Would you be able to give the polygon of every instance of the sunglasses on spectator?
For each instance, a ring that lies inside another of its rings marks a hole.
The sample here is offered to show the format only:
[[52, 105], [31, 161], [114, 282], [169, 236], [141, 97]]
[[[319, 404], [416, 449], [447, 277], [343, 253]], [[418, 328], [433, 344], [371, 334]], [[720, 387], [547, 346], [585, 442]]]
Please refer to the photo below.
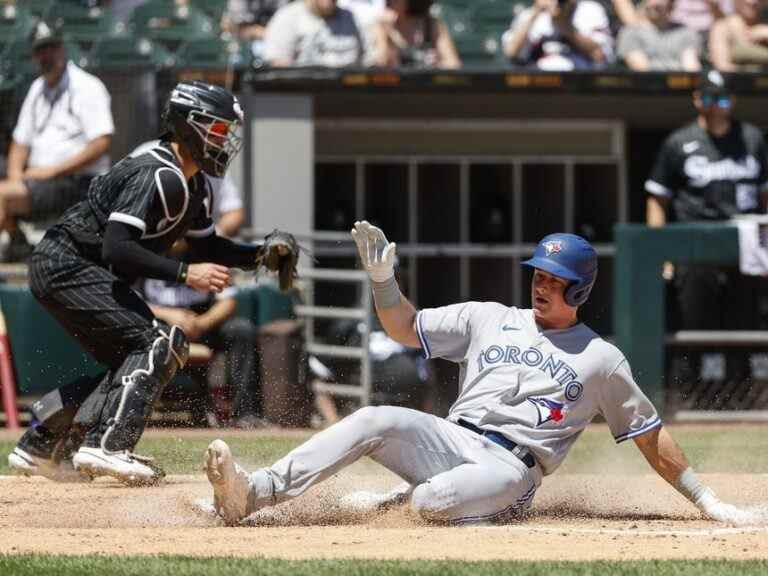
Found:
[[731, 106], [731, 98], [728, 96], [716, 96], [705, 94], [700, 97], [703, 107], [711, 107], [715, 106], [722, 109], [729, 109]]

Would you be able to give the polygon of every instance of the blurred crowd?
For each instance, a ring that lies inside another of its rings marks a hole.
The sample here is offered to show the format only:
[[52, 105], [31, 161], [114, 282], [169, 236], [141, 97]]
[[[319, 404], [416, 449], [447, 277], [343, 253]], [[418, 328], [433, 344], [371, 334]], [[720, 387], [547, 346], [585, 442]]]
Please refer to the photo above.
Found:
[[[710, 66], [724, 72], [759, 69], [768, 61], [768, 0], [548, 0], [480, 0], [476, 2], [415, 0], [219, 0], [209, 3], [192, 0], [62, 0], [106, 11], [115, 22], [129, 23], [137, 8], [153, 4], [173, 5], [179, 19], [190, 20], [195, 16], [207, 19], [214, 35], [227, 40], [237, 40], [247, 49], [253, 62], [260, 66], [385, 67], [454, 69], [479, 63], [477, 57], [463, 58], [481, 43], [489, 64], [562, 71], [566, 70], [623, 67], [636, 71], [697, 71]], [[24, 6], [24, 1], [0, 0], [0, 4]], [[205, 12], [215, 4], [222, 8]]]

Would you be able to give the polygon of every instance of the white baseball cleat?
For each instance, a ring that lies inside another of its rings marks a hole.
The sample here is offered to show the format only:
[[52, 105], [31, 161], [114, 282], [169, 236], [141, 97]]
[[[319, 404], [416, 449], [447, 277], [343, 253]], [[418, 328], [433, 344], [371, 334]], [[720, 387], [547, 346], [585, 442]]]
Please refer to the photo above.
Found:
[[112, 453], [106, 452], [100, 448], [81, 447], [72, 459], [75, 469], [92, 477], [103, 476], [110, 476], [130, 486], [142, 486], [158, 484], [166, 475], [160, 468], [152, 464], [152, 459], [134, 454], [127, 451]]
[[8, 461], [9, 467], [15, 472], [27, 476], [41, 476], [56, 482], [87, 482], [91, 480], [90, 476], [80, 473], [75, 469], [71, 460], [64, 460], [57, 462], [52, 459], [35, 456], [16, 446], [13, 451], [8, 455]]
[[248, 503], [250, 488], [249, 475], [234, 460], [229, 447], [223, 440], [216, 439], [207, 448], [204, 467], [209, 481], [213, 487], [214, 497], [214, 508], [227, 525], [235, 525], [250, 514]]

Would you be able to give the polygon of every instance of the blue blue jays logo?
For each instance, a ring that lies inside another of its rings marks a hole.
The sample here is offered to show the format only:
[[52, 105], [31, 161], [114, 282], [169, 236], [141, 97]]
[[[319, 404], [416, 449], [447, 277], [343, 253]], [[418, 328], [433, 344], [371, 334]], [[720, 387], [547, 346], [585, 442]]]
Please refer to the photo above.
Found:
[[545, 250], [546, 256], [550, 256], [561, 252], [563, 247], [563, 242], [559, 240], [554, 241], [543, 242], [543, 246]]
[[565, 417], [565, 405], [547, 398], [539, 397], [528, 397], [527, 400], [533, 404], [537, 411], [538, 415], [538, 420], [537, 427], [542, 425], [549, 421], [553, 421], [556, 423], [560, 423]]

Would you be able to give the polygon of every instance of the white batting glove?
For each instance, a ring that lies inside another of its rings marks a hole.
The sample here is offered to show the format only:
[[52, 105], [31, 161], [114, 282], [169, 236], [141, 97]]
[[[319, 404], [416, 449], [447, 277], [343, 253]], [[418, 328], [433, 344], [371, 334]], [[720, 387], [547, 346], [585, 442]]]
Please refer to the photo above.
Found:
[[373, 282], [385, 282], [394, 276], [394, 268], [396, 244], [389, 242], [381, 229], [365, 221], [356, 221], [351, 232], [352, 236], [357, 246], [362, 264]]

